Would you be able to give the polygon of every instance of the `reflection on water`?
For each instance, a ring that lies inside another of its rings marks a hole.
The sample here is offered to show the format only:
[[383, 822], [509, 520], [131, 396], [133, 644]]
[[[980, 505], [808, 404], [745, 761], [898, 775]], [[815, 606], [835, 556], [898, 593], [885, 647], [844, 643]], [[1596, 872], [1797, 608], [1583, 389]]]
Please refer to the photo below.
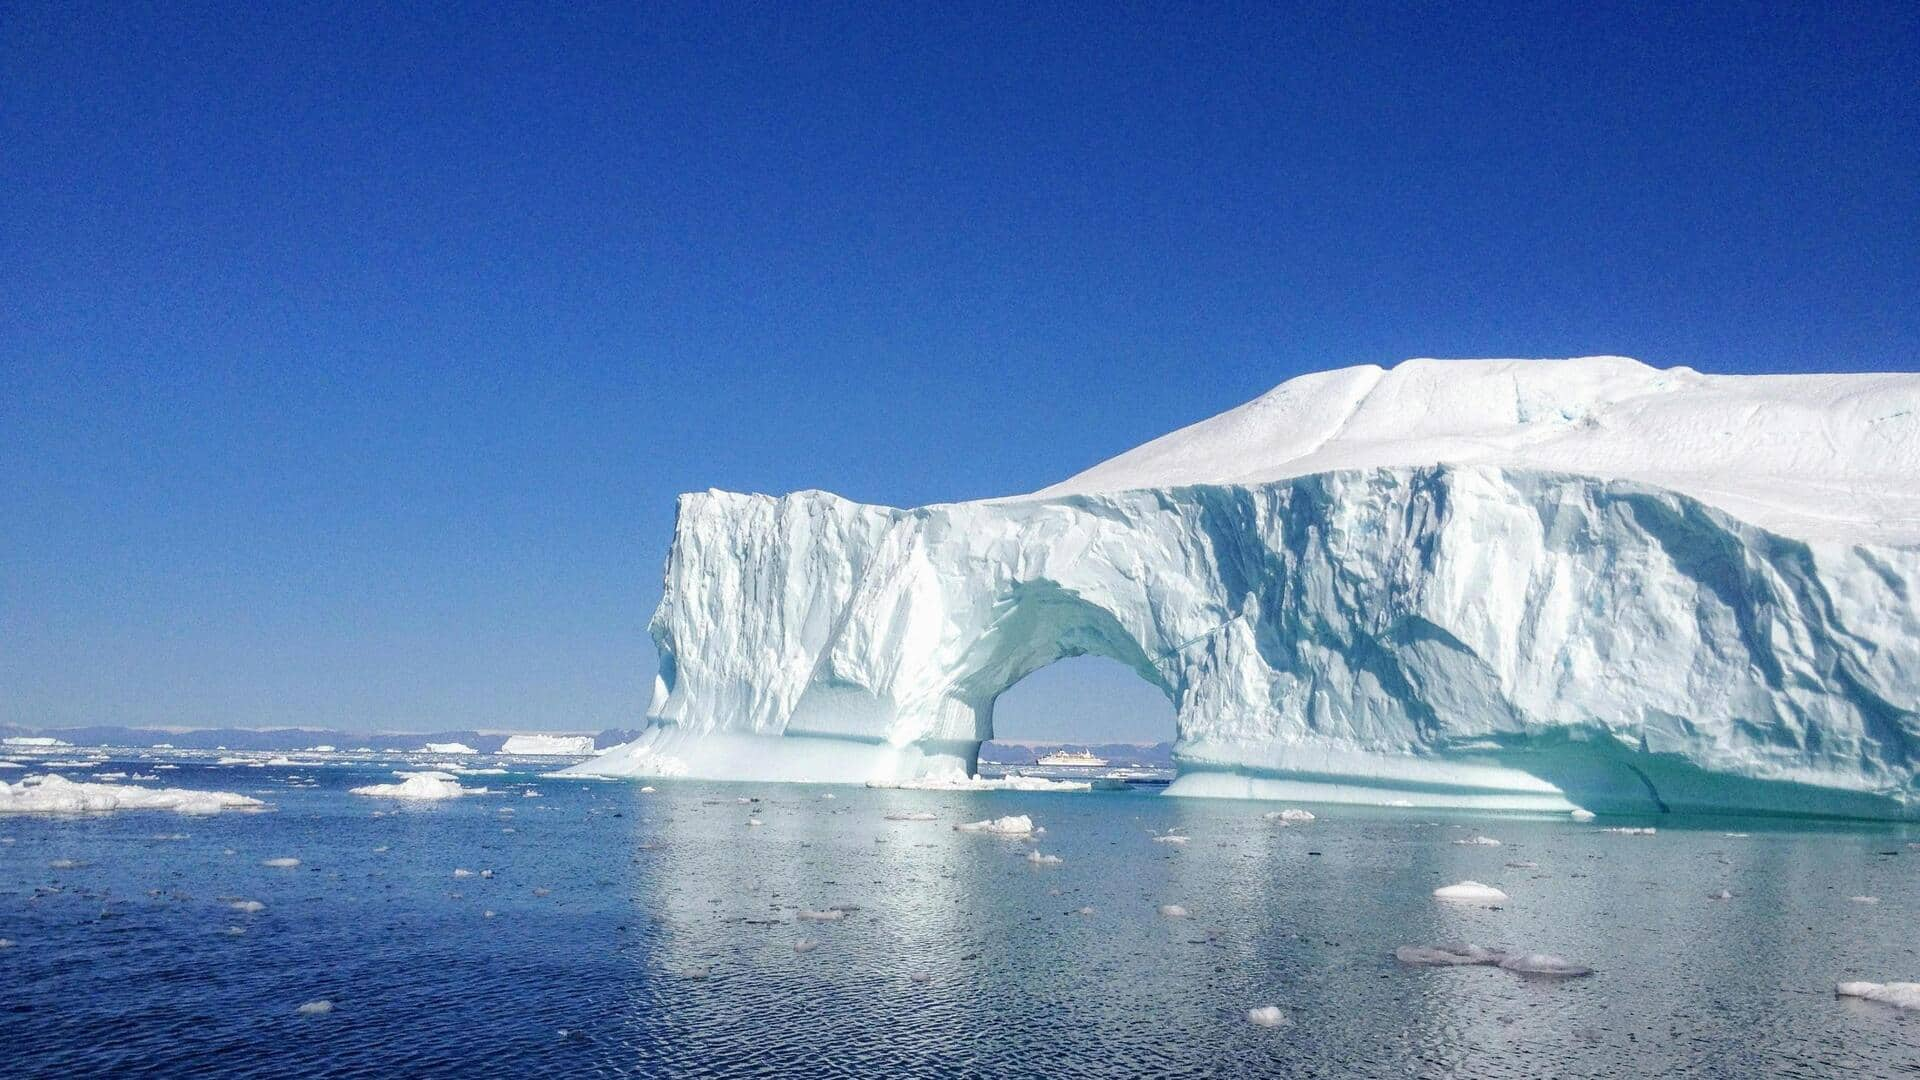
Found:
[[[1136, 793], [946, 793], [657, 782], [655, 795], [626, 784], [538, 781], [544, 799], [518, 798], [530, 776], [486, 777], [495, 794], [372, 816], [392, 804], [346, 795], [371, 769], [180, 769], [168, 782], [266, 793], [275, 814], [199, 819], [134, 814], [74, 821], [0, 818], [0, 938], [0, 1037], [25, 1074], [221, 1070], [257, 1074], [470, 1072], [645, 1075], [1340, 1076], [1898, 1075], [1920, 1066], [1920, 1016], [1832, 997], [1834, 980], [1920, 978], [1920, 855], [1903, 829], [1701, 820], [1642, 838], [1559, 821], [1459, 818], [1332, 807], [1307, 826], [1276, 827], [1256, 804], [1167, 799]], [[1406, 969], [1390, 957], [1395, 946], [1455, 940], [1559, 954], [1599, 970], [1591, 978], [1553, 982], [1487, 967]], [[1431, 889], [1466, 878], [1498, 885], [1513, 897], [1501, 910], [1434, 901]], [[953, 822], [1024, 813], [1047, 831], [1032, 841], [952, 831]], [[1293, 1023], [1272, 1030], [1247, 1023], [1247, 1008], [1281, 1006]], [[297, 1016], [298, 1004], [325, 996], [337, 1005], [326, 1017]], [[1503, 841], [1499, 847], [1451, 844], [1477, 831]], [[938, 814], [934, 822], [885, 820], [909, 810]], [[264, 902], [257, 916], [231, 909], [235, 897]], [[277, 855], [302, 859], [294, 870], [259, 865]], [[1033, 849], [1063, 858], [1055, 867], [1029, 863]], [[1152, 842], [1170, 830], [1192, 837], [1184, 846]]]

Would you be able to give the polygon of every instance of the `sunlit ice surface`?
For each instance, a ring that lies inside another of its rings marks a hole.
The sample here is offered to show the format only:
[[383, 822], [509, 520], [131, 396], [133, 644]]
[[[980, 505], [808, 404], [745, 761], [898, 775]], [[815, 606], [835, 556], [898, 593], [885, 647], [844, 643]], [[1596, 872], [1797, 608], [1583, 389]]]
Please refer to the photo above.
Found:
[[[1920, 1065], [1920, 1013], [1833, 993], [1837, 982], [1920, 978], [1920, 851], [1913, 827], [1699, 817], [1595, 821], [1318, 806], [1310, 823], [1269, 821], [1270, 803], [1157, 798], [1157, 788], [1072, 793], [899, 791], [849, 787], [553, 780], [526, 763], [455, 779], [487, 793], [417, 803], [353, 794], [419, 762], [355, 760], [257, 768], [187, 764], [161, 774], [167, 786], [238, 792], [268, 803], [267, 811], [199, 817], [156, 811], [0, 817], [0, 1005], [0, 1037], [9, 1074], [844, 1076], [1841, 1076], [1909, 1074]], [[1484, 964], [1417, 966], [1395, 960], [1395, 949], [1446, 943], [1559, 957], [1594, 974], [1554, 979]], [[1494, 905], [1438, 901], [1433, 890], [1468, 880], [1507, 894]], [[955, 831], [953, 825], [1026, 815], [1034, 836]], [[140, 776], [149, 762], [113, 759], [97, 769]], [[1271, 1005], [1281, 1022], [1249, 1022]], [[1653, 825], [1653, 835], [1601, 831]]]

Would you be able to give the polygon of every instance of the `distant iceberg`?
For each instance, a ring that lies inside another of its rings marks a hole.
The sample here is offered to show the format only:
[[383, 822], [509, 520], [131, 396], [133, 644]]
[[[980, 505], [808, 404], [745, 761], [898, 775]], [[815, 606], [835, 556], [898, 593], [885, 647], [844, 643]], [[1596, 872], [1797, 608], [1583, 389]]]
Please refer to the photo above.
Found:
[[501, 748], [501, 754], [527, 756], [585, 756], [595, 754], [595, 740], [593, 736], [550, 735], [544, 734], [518, 734], [507, 738]]
[[479, 753], [476, 749], [459, 742], [451, 742], [449, 743], [427, 743], [420, 752], [425, 753], [453, 755], [471, 755]]
[[1920, 799], [1920, 374], [1717, 376], [1602, 356], [1567, 361], [1418, 361], [1314, 373], [1032, 495], [902, 510], [857, 504], [817, 490], [776, 498], [713, 491], [681, 497], [661, 603], [650, 625], [661, 667], [643, 736], [582, 768], [597, 774], [884, 783], [973, 775], [1001, 692], [1059, 658], [1090, 654], [1119, 661], [1166, 695], [1176, 713], [1174, 794], [1602, 814], [1709, 809], [1913, 818]]

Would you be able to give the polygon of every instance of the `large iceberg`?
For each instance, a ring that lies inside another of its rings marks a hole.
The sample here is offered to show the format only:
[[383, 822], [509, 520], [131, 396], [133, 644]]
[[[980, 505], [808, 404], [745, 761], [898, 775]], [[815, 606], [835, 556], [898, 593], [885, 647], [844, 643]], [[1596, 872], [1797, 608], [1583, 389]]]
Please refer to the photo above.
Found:
[[1169, 696], [1177, 717], [1175, 793], [1548, 811], [1742, 810], [1886, 817], [1920, 814], [1920, 375], [1714, 376], [1600, 356], [1566, 361], [1416, 361], [1314, 373], [1031, 495], [906, 510], [858, 504], [818, 490], [777, 497], [711, 492], [682, 496], [661, 603], [650, 625], [661, 667], [644, 735], [580, 769], [597, 773], [880, 783], [973, 773], [999, 693], [1059, 658], [1091, 653], [1120, 661]]

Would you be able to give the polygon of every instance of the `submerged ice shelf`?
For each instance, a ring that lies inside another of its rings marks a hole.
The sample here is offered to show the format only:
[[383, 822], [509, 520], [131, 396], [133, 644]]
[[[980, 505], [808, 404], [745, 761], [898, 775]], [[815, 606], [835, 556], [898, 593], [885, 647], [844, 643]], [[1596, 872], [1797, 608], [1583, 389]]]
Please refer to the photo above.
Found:
[[1523, 810], [1739, 810], [1902, 818], [1920, 814], [1920, 375], [1713, 377], [1613, 357], [1565, 361], [1410, 362], [1313, 374], [1030, 496], [897, 510], [807, 491], [780, 498], [713, 492], [683, 496], [653, 635], [662, 664], [645, 734], [579, 769], [600, 774], [890, 783], [971, 775], [999, 694], [1033, 671], [1068, 655], [1117, 659], [1167, 695], [1177, 714], [1175, 793]]

